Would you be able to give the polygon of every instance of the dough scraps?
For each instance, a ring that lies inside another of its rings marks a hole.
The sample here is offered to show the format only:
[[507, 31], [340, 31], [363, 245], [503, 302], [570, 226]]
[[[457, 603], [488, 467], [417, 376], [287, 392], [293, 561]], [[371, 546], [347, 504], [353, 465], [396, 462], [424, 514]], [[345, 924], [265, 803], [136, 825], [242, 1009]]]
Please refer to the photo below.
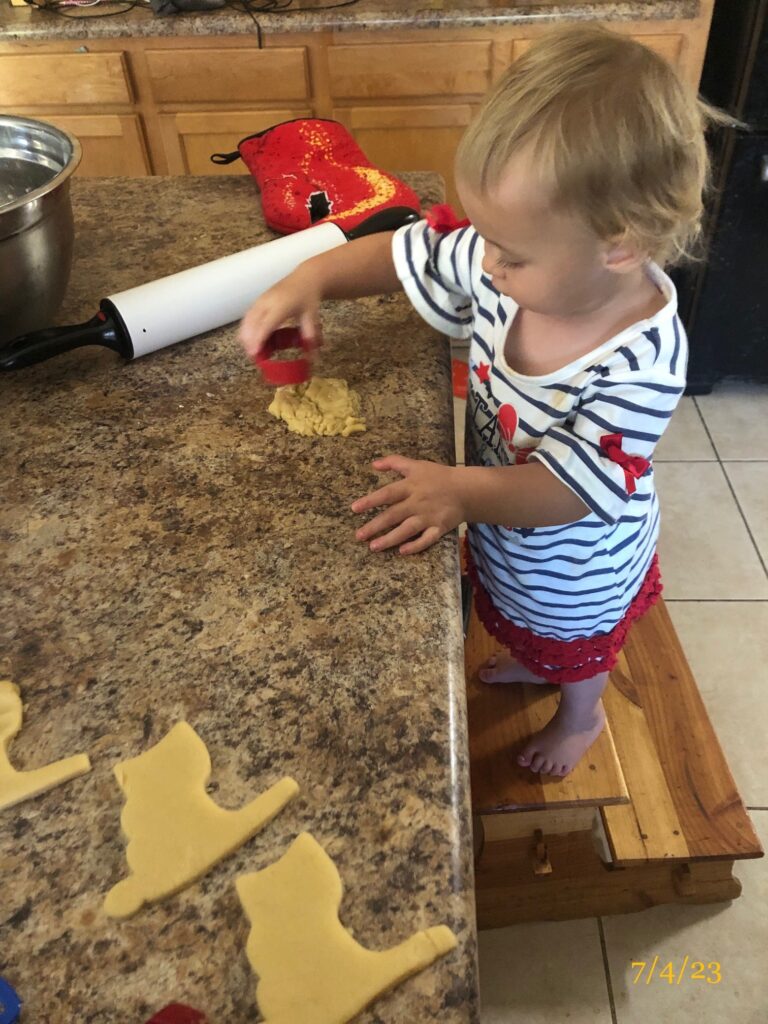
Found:
[[291, 431], [307, 436], [348, 435], [366, 430], [365, 420], [361, 417], [361, 403], [359, 395], [342, 379], [316, 377], [305, 383], [278, 388], [268, 410], [275, 417], [283, 420]]
[[0, 810], [11, 807], [25, 799], [45, 792], [61, 783], [68, 781], [90, 771], [91, 767], [88, 755], [82, 754], [55, 762], [43, 767], [26, 771], [17, 771], [11, 766], [7, 750], [10, 740], [19, 733], [22, 723], [22, 703], [18, 686], [8, 680], [0, 680]]
[[287, 776], [238, 811], [220, 808], [207, 793], [205, 788], [211, 774], [211, 761], [205, 744], [187, 722], [181, 720], [154, 747], [137, 757], [117, 764], [113, 770], [127, 800], [121, 815], [122, 829], [128, 839], [126, 854], [130, 874], [110, 890], [104, 902], [105, 913], [114, 917], [126, 917], [134, 913], [144, 904], [177, 892], [201, 876], [215, 864], [229, 855], [266, 825], [299, 791], [298, 783]]
[[256, 992], [259, 1009], [266, 1024], [346, 1024], [376, 998], [457, 946], [457, 938], [445, 924], [416, 933], [404, 942], [383, 952], [373, 952], [361, 946], [341, 924], [338, 913], [342, 897], [342, 883], [334, 863], [317, 841], [307, 832], [300, 834], [280, 860], [257, 872], [237, 877], [236, 889], [251, 925], [246, 951], [250, 964], [259, 977]]

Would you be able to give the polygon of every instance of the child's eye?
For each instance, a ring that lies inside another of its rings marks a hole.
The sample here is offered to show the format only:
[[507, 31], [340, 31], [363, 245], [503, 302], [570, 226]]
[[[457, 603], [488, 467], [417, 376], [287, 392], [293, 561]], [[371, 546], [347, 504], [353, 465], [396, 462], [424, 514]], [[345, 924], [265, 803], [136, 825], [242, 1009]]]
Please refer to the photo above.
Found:
[[498, 264], [505, 269], [510, 268], [519, 268], [523, 266], [523, 262], [519, 261], [514, 261], [506, 259], [500, 255], [497, 260]]

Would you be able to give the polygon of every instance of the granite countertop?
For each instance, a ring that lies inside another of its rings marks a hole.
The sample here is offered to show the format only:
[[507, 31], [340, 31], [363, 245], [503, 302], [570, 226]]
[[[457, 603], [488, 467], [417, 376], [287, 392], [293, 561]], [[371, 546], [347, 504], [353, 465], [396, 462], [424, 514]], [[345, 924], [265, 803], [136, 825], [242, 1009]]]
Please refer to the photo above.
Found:
[[0, 0], [0, 41], [115, 38], [122, 37], [203, 36], [256, 34], [256, 21], [264, 34], [354, 30], [464, 28], [573, 20], [642, 21], [697, 17], [700, 5], [699, 0], [562, 0], [558, 4], [545, 0], [530, 0], [518, 4], [511, 0], [424, 0], [415, 6], [400, 0], [363, 0], [353, 5], [326, 10], [326, 0], [295, 0], [295, 8], [282, 12], [255, 12], [254, 17], [234, 9], [172, 16], [154, 16], [149, 8], [106, 17], [93, 17], [79, 12], [77, 17], [65, 17], [28, 8], [12, 8]]
[[[378, 483], [370, 460], [391, 451], [450, 463], [454, 455], [449, 347], [399, 295], [327, 304], [322, 373], [344, 377], [361, 393], [369, 432], [347, 438], [301, 438], [266, 413], [271, 394], [238, 347], [235, 324], [127, 364], [108, 350], [85, 348], [1, 379], [5, 483], [0, 492], [3, 588], [0, 592], [0, 675], [20, 684], [25, 704], [25, 727], [10, 749], [15, 767], [26, 769], [83, 751], [91, 756], [93, 772], [0, 814], [0, 971], [19, 990], [29, 1022], [140, 1024], [169, 1001], [187, 1002], [207, 1013], [211, 1024], [255, 1022], [255, 979], [244, 956], [248, 925], [234, 888], [235, 877], [273, 863], [303, 829], [310, 831], [333, 857], [344, 883], [342, 919], [363, 945], [381, 950], [419, 929], [446, 922], [459, 937], [459, 948], [363, 1012], [360, 1024], [461, 1024], [478, 1021], [471, 833], [457, 541], [451, 534], [421, 556], [373, 555], [356, 541], [350, 503]], [[107, 918], [100, 907], [107, 891], [127, 870], [119, 817], [124, 802], [112, 772], [114, 764], [148, 749], [184, 717], [206, 742], [213, 764], [210, 792], [224, 806], [239, 806], [288, 773], [302, 791], [264, 831], [186, 890], [121, 922]], [[58, 322], [78, 322], [92, 316], [100, 297], [269, 239], [252, 181], [239, 177], [74, 180], [72, 188], [77, 234], [72, 282]], [[403, 175], [427, 202], [440, 198], [439, 179], [430, 173]]]

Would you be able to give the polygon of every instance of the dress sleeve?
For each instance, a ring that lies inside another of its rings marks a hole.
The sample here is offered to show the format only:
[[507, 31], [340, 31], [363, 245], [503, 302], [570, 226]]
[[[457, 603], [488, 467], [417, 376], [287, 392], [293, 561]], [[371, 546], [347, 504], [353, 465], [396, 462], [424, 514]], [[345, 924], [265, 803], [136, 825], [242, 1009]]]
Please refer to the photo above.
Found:
[[472, 332], [472, 286], [473, 266], [476, 260], [482, 258], [477, 232], [471, 226], [442, 234], [430, 228], [425, 219], [398, 229], [393, 238], [392, 253], [396, 272], [411, 302], [419, 314], [432, 326], [443, 333], [453, 337], [470, 337]]
[[530, 457], [541, 461], [575, 493], [606, 523], [611, 524], [620, 518], [634, 492], [648, 492], [652, 472], [651, 457], [684, 390], [684, 379], [673, 375], [646, 373], [640, 371], [596, 378], [584, 391], [567, 422], [550, 427]]

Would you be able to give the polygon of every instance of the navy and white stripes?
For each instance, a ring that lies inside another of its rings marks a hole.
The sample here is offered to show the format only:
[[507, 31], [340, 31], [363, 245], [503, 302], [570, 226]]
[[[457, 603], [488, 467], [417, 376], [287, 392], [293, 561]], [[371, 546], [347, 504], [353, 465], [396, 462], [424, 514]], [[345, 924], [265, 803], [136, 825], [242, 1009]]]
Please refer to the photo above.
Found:
[[[677, 317], [674, 285], [658, 266], [650, 263], [649, 274], [666, 299], [665, 307], [649, 319], [639, 322], [558, 371], [540, 376], [521, 375], [507, 365], [504, 355], [505, 340], [518, 306], [497, 291], [482, 270], [483, 241], [472, 227], [438, 235], [423, 220], [396, 231], [392, 252], [398, 275], [415, 308], [433, 327], [450, 336], [470, 338], [466, 463], [493, 467], [537, 459], [582, 499], [591, 512], [582, 520], [565, 526], [521, 529], [471, 523], [467, 534], [480, 579], [498, 610], [508, 620], [541, 636], [567, 640], [610, 632], [626, 613], [653, 559], [660, 517], [651, 467], [631, 482], [622, 461], [625, 455], [650, 459], [684, 389], [687, 352], [685, 333]], [[620, 454], [606, 452], [605, 438], [620, 434]]]

